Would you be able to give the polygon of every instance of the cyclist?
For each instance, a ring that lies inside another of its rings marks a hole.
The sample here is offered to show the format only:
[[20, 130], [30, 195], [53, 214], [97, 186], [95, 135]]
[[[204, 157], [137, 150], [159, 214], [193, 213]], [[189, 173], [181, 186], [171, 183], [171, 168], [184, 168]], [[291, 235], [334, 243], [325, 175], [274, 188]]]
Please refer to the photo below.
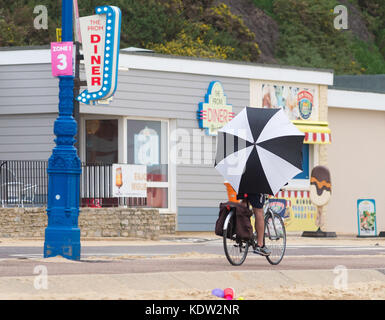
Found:
[[241, 204], [247, 207], [249, 202], [252, 205], [255, 218], [255, 229], [257, 233], [257, 241], [255, 249], [252, 251], [256, 254], [264, 256], [270, 256], [271, 252], [264, 244], [264, 214], [263, 207], [265, 202], [265, 198], [264, 194], [256, 193], [246, 193], [242, 194], [238, 194], [237, 197], [238, 200], [242, 200]]

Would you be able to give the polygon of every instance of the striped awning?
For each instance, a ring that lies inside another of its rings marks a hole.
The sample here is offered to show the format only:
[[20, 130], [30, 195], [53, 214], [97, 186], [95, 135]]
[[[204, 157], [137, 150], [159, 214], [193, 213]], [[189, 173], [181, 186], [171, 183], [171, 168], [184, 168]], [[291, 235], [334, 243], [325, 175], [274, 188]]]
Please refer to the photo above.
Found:
[[331, 144], [331, 132], [328, 126], [328, 122], [309, 122], [293, 121], [293, 122], [299, 130], [305, 133], [304, 144]]
[[309, 199], [310, 197], [310, 192], [306, 190], [281, 190], [274, 196], [277, 198], [296, 198]]

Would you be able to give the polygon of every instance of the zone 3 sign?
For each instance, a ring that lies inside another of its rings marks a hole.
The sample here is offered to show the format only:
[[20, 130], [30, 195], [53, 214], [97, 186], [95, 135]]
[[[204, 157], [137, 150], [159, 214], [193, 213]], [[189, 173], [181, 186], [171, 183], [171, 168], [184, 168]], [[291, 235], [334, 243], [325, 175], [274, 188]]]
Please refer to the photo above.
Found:
[[[82, 42], [82, 46], [87, 84], [87, 89], [82, 92], [76, 99], [85, 104], [94, 104], [105, 102], [114, 95], [117, 85], [120, 40], [121, 20], [121, 12], [119, 8], [114, 6], [100, 6], [95, 9], [97, 15], [88, 16], [80, 18], [80, 27]], [[73, 76], [73, 42], [53, 42], [51, 48], [52, 72], [53, 76]]]
[[51, 45], [51, 57], [52, 75], [56, 77], [57, 76], [73, 76], [73, 42], [52, 42]]

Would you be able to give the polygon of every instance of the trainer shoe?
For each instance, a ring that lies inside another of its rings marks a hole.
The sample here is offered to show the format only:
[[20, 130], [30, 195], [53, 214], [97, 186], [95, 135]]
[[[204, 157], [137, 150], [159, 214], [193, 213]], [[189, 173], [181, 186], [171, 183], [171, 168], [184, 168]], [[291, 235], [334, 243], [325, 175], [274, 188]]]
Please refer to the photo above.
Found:
[[257, 254], [264, 256], [268, 256], [272, 253], [271, 252], [266, 246], [260, 247], [257, 245], [253, 251], [256, 255]]

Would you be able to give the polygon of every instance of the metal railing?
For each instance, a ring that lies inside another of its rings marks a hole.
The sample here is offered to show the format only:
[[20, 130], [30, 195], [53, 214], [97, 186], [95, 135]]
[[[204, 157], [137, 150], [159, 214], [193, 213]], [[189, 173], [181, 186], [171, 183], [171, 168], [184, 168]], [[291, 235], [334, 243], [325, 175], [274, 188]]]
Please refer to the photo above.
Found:
[[[22, 160], [0, 161], [0, 206], [5, 207], [46, 206], [48, 198], [48, 175], [47, 173], [48, 161], [28, 161]], [[80, 185], [79, 204], [83, 207], [114, 207], [118, 206], [139, 207], [146, 206], [146, 198], [120, 198], [113, 196], [112, 187], [112, 164], [82, 163], [82, 173], [80, 179]]]
[[41, 206], [46, 205], [47, 201], [48, 178], [47, 171], [47, 161], [0, 161], [0, 201], [2, 207], [15, 206]]

